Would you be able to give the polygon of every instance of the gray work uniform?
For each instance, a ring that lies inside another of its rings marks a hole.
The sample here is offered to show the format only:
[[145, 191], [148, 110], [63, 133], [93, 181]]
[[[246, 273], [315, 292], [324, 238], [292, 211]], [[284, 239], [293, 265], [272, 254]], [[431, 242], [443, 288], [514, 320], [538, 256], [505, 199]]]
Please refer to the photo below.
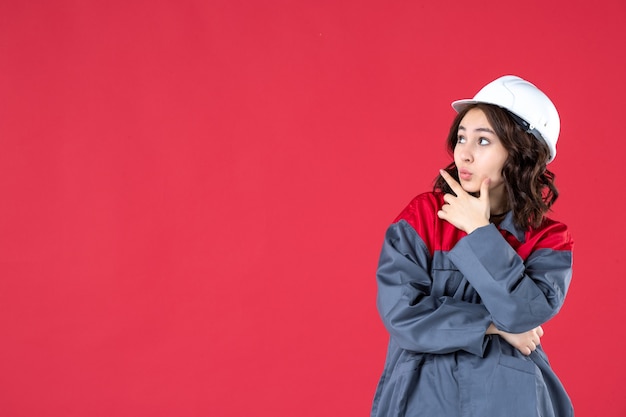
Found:
[[508, 213], [498, 227], [492, 224], [477, 229], [468, 235], [438, 217], [436, 213], [444, 203], [441, 193], [424, 193], [414, 199], [387, 230], [377, 272], [377, 308], [390, 337], [384, 370], [377, 387], [371, 413], [371, 417], [566, 417], [573, 416], [572, 403], [551, 367], [541, 345], [529, 356], [525, 356], [499, 336], [484, 334], [492, 322], [500, 330], [511, 333], [522, 333], [545, 323], [557, 313], [562, 305], [571, 279], [573, 242], [567, 228], [562, 224], [545, 218], [540, 227], [522, 231], [514, 226], [512, 212]]

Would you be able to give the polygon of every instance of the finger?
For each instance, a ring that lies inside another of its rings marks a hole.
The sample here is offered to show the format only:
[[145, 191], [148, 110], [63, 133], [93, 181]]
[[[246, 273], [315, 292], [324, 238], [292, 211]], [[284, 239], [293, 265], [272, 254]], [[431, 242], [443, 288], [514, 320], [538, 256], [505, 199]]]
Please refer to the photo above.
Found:
[[447, 211], [449, 207], [449, 205], [448, 204], [444, 204], [437, 213], [440, 218], [442, 218], [446, 217], [448, 213]]
[[543, 337], [544, 333], [544, 332], [541, 326], [539, 326], [536, 328], [536, 332], [539, 337]]
[[455, 193], [458, 196], [463, 193], [465, 193], [465, 192], [459, 183], [446, 171], [442, 169], [439, 170], [440, 174], [442, 177], [450, 187]]
[[482, 200], [489, 201], [489, 191], [490, 179], [486, 178], [482, 181], [480, 191], [480, 199]]
[[451, 204], [452, 202], [456, 197], [450, 194], [445, 194], [443, 198], [443, 199], [447, 204]]

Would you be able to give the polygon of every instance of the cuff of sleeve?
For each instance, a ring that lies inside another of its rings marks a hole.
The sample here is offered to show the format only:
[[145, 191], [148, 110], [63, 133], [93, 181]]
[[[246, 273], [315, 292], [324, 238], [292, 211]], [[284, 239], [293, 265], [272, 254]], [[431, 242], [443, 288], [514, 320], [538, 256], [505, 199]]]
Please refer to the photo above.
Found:
[[[506, 276], [510, 278], [510, 272], [518, 266], [523, 273], [523, 263], [515, 251], [508, 243], [501, 234], [495, 225], [491, 224], [477, 229], [461, 239], [449, 253], [450, 258], [455, 265], [467, 275], [473, 285], [477, 284], [471, 281], [476, 277], [485, 276], [484, 271], [492, 278], [496, 280], [504, 278], [501, 271], [507, 271]], [[466, 274], [470, 271], [475, 271], [475, 273]]]

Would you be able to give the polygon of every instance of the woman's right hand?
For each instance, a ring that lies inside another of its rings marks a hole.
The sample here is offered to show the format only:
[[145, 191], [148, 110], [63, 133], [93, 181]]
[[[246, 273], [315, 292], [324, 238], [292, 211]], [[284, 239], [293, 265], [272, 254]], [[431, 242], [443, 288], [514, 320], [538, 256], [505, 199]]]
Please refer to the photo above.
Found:
[[515, 333], [509, 333], [499, 330], [492, 324], [487, 331], [487, 334], [498, 334], [503, 338], [511, 345], [525, 355], [530, 355], [540, 344], [540, 340], [544, 333], [543, 328], [539, 326], [526, 332], [517, 334]]

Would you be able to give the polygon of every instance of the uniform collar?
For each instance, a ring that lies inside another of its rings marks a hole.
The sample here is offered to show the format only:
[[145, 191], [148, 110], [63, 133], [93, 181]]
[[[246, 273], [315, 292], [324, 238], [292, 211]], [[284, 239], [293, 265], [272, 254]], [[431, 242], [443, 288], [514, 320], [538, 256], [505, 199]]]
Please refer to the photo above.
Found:
[[525, 231], [517, 227], [514, 222], [513, 211], [507, 212], [505, 216], [500, 223], [498, 227], [499, 229], [504, 230], [510, 233], [519, 241], [523, 243], [525, 240]]

